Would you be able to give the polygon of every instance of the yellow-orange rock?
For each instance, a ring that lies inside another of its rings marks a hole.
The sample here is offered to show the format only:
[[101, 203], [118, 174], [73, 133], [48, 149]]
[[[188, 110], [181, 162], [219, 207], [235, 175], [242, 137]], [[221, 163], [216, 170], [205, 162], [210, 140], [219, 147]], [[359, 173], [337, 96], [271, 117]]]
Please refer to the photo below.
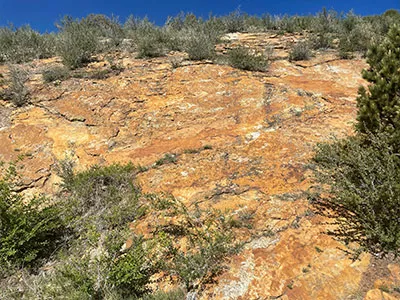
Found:
[[[363, 255], [359, 261], [352, 262], [342, 250], [343, 246], [325, 234], [324, 220], [309, 213], [309, 205], [303, 193], [310, 185], [310, 175], [306, 168], [316, 143], [328, 140], [331, 134], [339, 136], [352, 133], [356, 110], [355, 99], [359, 85], [363, 83], [360, 73], [367, 66], [364, 60], [339, 60], [333, 52], [319, 54], [308, 62], [289, 62], [285, 59], [290, 44], [302, 36], [279, 36], [268, 34], [236, 34], [234, 43], [263, 48], [268, 44], [276, 46], [275, 59], [266, 73], [243, 71], [207, 62], [184, 62], [178, 69], [172, 66], [168, 57], [145, 60], [135, 59], [131, 54], [117, 53], [114, 59], [126, 68], [121, 74], [103, 80], [69, 79], [57, 86], [43, 83], [38, 79], [30, 83], [32, 104], [9, 113], [10, 107], [3, 103], [0, 109], [0, 160], [8, 161], [16, 159], [20, 154], [26, 154], [24, 178], [26, 185], [36, 191], [54, 192], [54, 183], [59, 180], [55, 172], [55, 161], [68, 157], [73, 158], [81, 169], [91, 165], [131, 161], [136, 164], [150, 165], [168, 153], [177, 153], [177, 162], [150, 169], [138, 178], [145, 192], [167, 191], [187, 204], [198, 201], [207, 206], [236, 209], [243, 206], [255, 210], [255, 229], [261, 234], [257, 237], [242, 237], [248, 240], [245, 251], [229, 261], [229, 270], [220, 276], [217, 284], [207, 287], [202, 297], [206, 299], [349, 299], [358, 293], [365, 273], [370, 265], [370, 255]], [[372, 289], [365, 299], [394, 299], [390, 295]], [[38, 67], [58, 60], [35, 61], [31, 67]], [[184, 152], [189, 149], [199, 149], [208, 144], [212, 148]], [[392, 271], [399, 267], [394, 264]]]

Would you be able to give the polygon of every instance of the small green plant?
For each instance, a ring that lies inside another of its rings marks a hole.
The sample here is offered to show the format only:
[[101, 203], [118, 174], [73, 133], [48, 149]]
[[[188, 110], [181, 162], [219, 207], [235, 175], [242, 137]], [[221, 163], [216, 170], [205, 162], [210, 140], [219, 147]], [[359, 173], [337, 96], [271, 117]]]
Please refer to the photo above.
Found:
[[68, 69], [62, 66], [54, 66], [56, 67], [51, 67], [44, 70], [42, 73], [43, 80], [48, 83], [53, 82], [58, 80], [61, 81], [68, 79], [70, 75]]
[[186, 154], [195, 154], [200, 153], [201, 150], [199, 149], [185, 149], [183, 152]]
[[155, 166], [157, 167], [162, 165], [172, 163], [176, 163], [177, 161], [177, 156], [176, 154], [168, 153], [161, 158], [155, 162]]
[[324, 251], [322, 249], [317, 246], [316, 245], [315, 249], [318, 253], [322, 253]]
[[289, 55], [289, 59], [290, 61], [309, 60], [312, 54], [308, 43], [307, 41], [302, 41], [293, 45], [293, 46], [290, 51]]
[[[141, 189], [133, 182], [135, 175], [136, 169], [132, 164], [122, 165], [116, 164], [105, 167], [93, 166], [89, 169], [83, 172], [76, 174], [72, 172], [73, 164], [63, 160], [61, 164], [59, 173], [63, 179], [62, 187], [64, 192], [69, 194], [71, 206], [70, 215], [78, 219], [75, 225], [78, 226], [78, 230], [87, 230], [86, 226], [90, 226], [94, 223], [99, 222], [99, 226], [114, 226], [128, 222], [129, 218], [134, 218], [138, 214], [137, 201]], [[80, 217], [85, 215], [85, 219]]]
[[196, 154], [201, 152], [202, 151], [207, 150], [211, 150], [212, 148], [212, 146], [210, 145], [205, 145], [205, 146], [195, 149], [186, 149], [182, 152], [184, 153], [187, 154]]
[[379, 289], [384, 292], [389, 293], [391, 292], [389, 287], [386, 285], [383, 285], [379, 286]]
[[228, 55], [228, 59], [229, 63], [232, 67], [244, 70], [255, 71], [266, 71], [268, 67], [269, 63], [267, 57], [260, 53], [254, 53], [247, 48], [243, 47], [239, 47], [233, 49], [229, 51]]
[[93, 71], [87, 76], [91, 79], [103, 80], [109, 77], [112, 71], [108, 69], [101, 69], [103, 70], [99, 70]]

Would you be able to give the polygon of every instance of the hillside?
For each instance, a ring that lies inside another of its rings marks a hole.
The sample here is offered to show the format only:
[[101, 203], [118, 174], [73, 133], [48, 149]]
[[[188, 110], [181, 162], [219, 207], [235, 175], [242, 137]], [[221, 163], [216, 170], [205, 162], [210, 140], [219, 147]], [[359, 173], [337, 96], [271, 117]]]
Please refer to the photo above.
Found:
[[[363, 58], [340, 59], [336, 50], [319, 51], [308, 61], [288, 61], [290, 44], [301, 39], [302, 35], [265, 33], [236, 33], [225, 36], [225, 42], [216, 46], [220, 54], [238, 45], [262, 49], [269, 45], [275, 49], [267, 72], [244, 71], [209, 61], [187, 61], [183, 52], [171, 52], [165, 57], [141, 59], [122, 51], [99, 57], [82, 70], [87, 73], [119, 67], [102, 78], [72, 78], [56, 83], [44, 83], [41, 74], [42, 69], [62, 63], [59, 58], [43, 59], [24, 64], [31, 77], [27, 83], [31, 97], [27, 106], [16, 108], [6, 101], [0, 101], [0, 161], [14, 161], [22, 154], [24, 193], [29, 194], [55, 192], [60, 181], [55, 168], [57, 161], [67, 158], [72, 159], [80, 171], [94, 164], [106, 165], [131, 162], [136, 165], [151, 166], [168, 154], [172, 159], [140, 173], [137, 178], [144, 192], [168, 192], [188, 206], [196, 203], [205, 208], [244, 210], [251, 212], [252, 230], [243, 230], [240, 237], [245, 243], [243, 252], [228, 259], [229, 268], [220, 275], [215, 283], [206, 286], [201, 299], [397, 299], [400, 295], [396, 292], [386, 293], [400, 283], [400, 265], [375, 258], [368, 254], [362, 254], [359, 260], [352, 261], [344, 251], [345, 246], [324, 233], [329, 226], [323, 217], [314, 214], [306, 193], [312, 184], [310, 160], [316, 143], [330, 140], [331, 135], [341, 136], [352, 134], [355, 118], [357, 89], [363, 83], [360, 71], [368, 66]], [[0, 66], [0, 74], [7, 74], [7, 66]]]

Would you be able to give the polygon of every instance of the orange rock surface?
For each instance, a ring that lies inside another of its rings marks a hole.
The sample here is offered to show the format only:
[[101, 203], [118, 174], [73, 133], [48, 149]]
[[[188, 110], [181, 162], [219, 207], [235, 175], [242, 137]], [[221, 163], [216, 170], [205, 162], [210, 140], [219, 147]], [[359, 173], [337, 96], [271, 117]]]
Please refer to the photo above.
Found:
[[[306, 168], [316, 143], [329, 140], [331, 134], [339, 136], [352, 133], [356, 110], [355, 99], [359, 85], [363, 83], [360, 73], [367, 66], [364, 60], [341, 60], [332, 52], [320, 53], [308, 62], [288, 62], [287, 56], [288, 45], [299, 37], [258, 34], [237, 34], [230, 37], [234, 42], [261, 48], [269, 44], [276, 48], [276, 55], [267, 73], [243, 71], [207, 62], [184, 62], [175, 69], [171, 63], [172, 54], [168, 57], [146, 60], [135, 59], [133, 54], [116, 53], [114, 59], [126, 68], [120, 75], [101, 80], [85, 79], [69, 79], [58, 85], [43, 83], [40, 76], [33, 76], [29, 84], [32, 97], [31, 104], [9, 113], [10, 107], [4, 103], [0, 107], [0, 161], [14, 160], [21, 154], [30, 154], [24, 160], [24, 181], [32, 194], [39, 191], [52, 192], [59, 180], [55, 171], [55, 161], [68, 157], [73, 158], [81, 169], [94, 164], [107, 164], [131, 161], [136, 164], [147, 165], [154, 163], [168, 153], [177, 153], [177, 161], [142, 173], [138, 178], [145, 192], [167, 191], [186, 204], [198, 202], [214, 207], [235, 209], [246, 207], [255, 210], [255, 228], [259, 234], [249, 238], [244, 251], [228, 262], [230, 268], [218, 278], [218, 283], [207, 288], [202, 297], [206, 299], [360, 299], [394, 299], [396, 294], [390, 295], [372, 286], [360, 293], [364, 275], [370, 267], [371, 256], [365, 254], [357, 261], [353, 261], [341, 250], [344, 246], [325, 234], [325, 220], [310, 213], [310, 206], [304, 194], [311, 184], [310, 173]], [[36, 73], [45, 65], [54, 64], [58, 59], [32, 62], [30, 66]], [[199, 149], [207, 145], [212, 148], [199, 151], [184, 151], [191, 149]]]

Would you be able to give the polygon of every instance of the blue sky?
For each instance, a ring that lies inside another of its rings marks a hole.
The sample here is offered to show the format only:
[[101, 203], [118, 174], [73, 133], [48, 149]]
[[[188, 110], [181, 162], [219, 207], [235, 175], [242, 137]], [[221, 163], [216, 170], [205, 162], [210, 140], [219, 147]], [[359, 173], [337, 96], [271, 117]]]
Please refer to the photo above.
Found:
[[299, 14], [303, 15], [319, 11], [322, 7], [331, 8], [340, 11], [346, 12], [353, 8], [356, 14], [364, 15], [379, 14], [390, 8], [400, 9], [400, 0], [320, 0], [280, 0], [269, 1], [255, 0], [212, 0], [161, 1], [151, 0], [92, 0], [88, 1], [84, 0], [0, 0], [0, 26], [6, 25], [10, 22], [17, 26], [28, 24], [40, 31], [55, 31], [54, 23], [62, 16], [68, 14], [74, 17], [83, 17], [90, 13], [99, 13], [109, 15], [113, 14], [119, 16], [121, 21], [131, 14], [140, 17], [147, 16], [161, 26], [168, 16], [177, 14], [181, 11], [194, 13], [200, 16], [207, 17], [209, 12], [219, 15], [227, 14], [239, 7], [244, 12], [261, 15], [266, 12], [273, 14]]

